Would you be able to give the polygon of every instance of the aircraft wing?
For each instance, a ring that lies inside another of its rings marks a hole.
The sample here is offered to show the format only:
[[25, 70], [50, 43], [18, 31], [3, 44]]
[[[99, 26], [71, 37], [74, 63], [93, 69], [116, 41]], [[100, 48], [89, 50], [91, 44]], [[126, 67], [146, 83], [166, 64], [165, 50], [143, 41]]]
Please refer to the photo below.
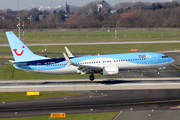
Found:
[[66, 46], [65, 49], [69, 57], [74, 57], [74, 56]]
[[76, 67], [88, 69], [94, 70], [92, 69], [98, 70], [99, 68], [99, 70], [103, 69], [103, 67], [95, 66], [84, 65], [78, 64], [73, 63], [65, 53], [63, 53], [64, 56], [68, 64], [69, 65], [78, 66]]

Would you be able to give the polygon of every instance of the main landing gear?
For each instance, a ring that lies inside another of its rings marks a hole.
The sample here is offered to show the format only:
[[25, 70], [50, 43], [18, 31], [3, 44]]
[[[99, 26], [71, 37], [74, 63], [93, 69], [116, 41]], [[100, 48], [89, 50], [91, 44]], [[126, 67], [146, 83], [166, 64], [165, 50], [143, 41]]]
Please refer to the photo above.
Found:
[[94, 76], [92, 73], [89, 77], [90, 80], [93, 81], [95, 77]]

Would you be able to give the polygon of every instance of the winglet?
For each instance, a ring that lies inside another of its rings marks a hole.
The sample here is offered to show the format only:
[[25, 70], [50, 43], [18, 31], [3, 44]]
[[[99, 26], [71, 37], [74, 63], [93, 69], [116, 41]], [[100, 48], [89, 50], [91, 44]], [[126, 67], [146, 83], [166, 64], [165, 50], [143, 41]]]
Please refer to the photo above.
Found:
[[73, 63], [65, 53], [63, 53], [64, 57], [66, 60], [68, 64], [67, 66], [70, 64], [76, 66], [78, 65], [74, 63]]
[[74, 57], [74, 56], [67, 47], [64, 46], [67, 53], [69, 57]]
[[65, 60], [66, 58], [67, 63], [71, 63], [70, 64], [72, 63], [68, 56], [64, 53], [63, 53]]

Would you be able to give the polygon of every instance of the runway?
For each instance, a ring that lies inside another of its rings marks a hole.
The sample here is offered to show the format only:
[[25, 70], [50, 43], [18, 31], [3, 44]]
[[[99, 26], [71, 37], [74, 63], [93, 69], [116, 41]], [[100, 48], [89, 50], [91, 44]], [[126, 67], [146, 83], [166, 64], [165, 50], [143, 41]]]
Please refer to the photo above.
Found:
[[49, 80], [43, 81], [45, 80], [21, 81], [1, 81], [0, 84], [0, 92], [18, 92], [37, 91], [76, 91], [95, 90], [135, 90], [154, 89], [179, 89], [180, 87], [180, 78], [178, 77], [176, 78], [133, 78], [122, 79], [118, 78], [110, 79], [96, 79], [96, 80], [92, 82], [86, 79], [66, 80]]
[[[93, 45], [108, 44], [141, 44], [156, 43], [180, 43], [180, 40], [168, 40], [166, 41], [134, 41], [122, 42], [124, 41], [120, 42], [91, 42], [77, 43], [38, 43], [40, 44], [36, 43], [31, 43], [25, 45], [29, 46], [40, 46], [55, 45]], [[9, 44], [0, 44], [0, 47], [5, 46], [9, 46]]]
[[[57, 112], [64, 112], [67, 114], [72, 114], [104, 112], [117, 112], [121, 110], [126, 111], [130, 111], [130, 108], [132, 108], [136, 111], [141, 110], [151, 110], [152, 108], [156, 110], [167, 110], [171, 107], [180, 105], [180, 58], [180, 53], [176, 52], [166, 53], [177, 61], [172, 65], [168, 66], [166, 70], [162, 70], [160, 75], [156, 74], [157, 70], [151, 69], [147, 70], [135, 71], [121, 71], [122, 76], [114, 78], [106, 78], [96, 79], [92, 82], [88, 79], [55, 80], [26, 80], [0, 81], [0, 92], [31, 91], [40, 91], [69, 92], [85, 92], [85, 95], [71, 96], [58, 97], [38, 99], [33, 100], [11, 101], [4, 104], [0, 102], [0, 118], [15, 117], [40, 116], [49, 116], [50, 113]], [[17, 115], [13, 114], [17, 111]], [[90, 110], [93, 109], [93, 111]]]
[[[106, 91], [88, 91], [89, 94], [75, 96], [71, 96], [57, 97], [40, 99], [30, 100], [15, 101], [7, 102], [4, 104], [0, 103], [0, 118], [13, 117], [37, 116], [49, 116], [50, 113], [59, 112], [64, 112], [67, 114], [91, 113], [102, 112], [117, 112], [121, 110], [126, 111], [130, 111], [130, 108], [133, 108], [135, 111], [140, 110], [151, 110], [152, 108], [156, 110], [166, 110], [170, 108], [168, 107], [175, 106], [176, 106], [180, 104], [180, 90], [176, 89], [172, 90], [162, 89], [164, 90], [136, 90]], [[13, 114], [17, 111], [17, 115]], [[93, 111], [90, 110], [93, 109]]]
[[68, 91], [99, 90], [134, 90], [139, 89], [137, 90], [152, 89], [179, 89], [180, 87], [180, 53], [178, 52], [168, 52], [167, 55], [175, 59], [175, 63], [171, 65], [166, 67], [166, 70], [162, 70], [160, 71], [160, 75], [157, 75], [157, 70], [155, 69], [150, 69], [138, 71], [139, 70], [121, 71], [120, 70], [121, 76], [120, 76], [113, 78], [104, 78], [98, 79], [96, 78], [93, 82], [88, 79], [74, 79], [66, 80], [68, 79], [62, 80], [63, 79], [55, 80], [28, 80], [20, 81], [16, 80], [10, 81], [0, 81], [0, 92], [16, 92], [37, 91]]

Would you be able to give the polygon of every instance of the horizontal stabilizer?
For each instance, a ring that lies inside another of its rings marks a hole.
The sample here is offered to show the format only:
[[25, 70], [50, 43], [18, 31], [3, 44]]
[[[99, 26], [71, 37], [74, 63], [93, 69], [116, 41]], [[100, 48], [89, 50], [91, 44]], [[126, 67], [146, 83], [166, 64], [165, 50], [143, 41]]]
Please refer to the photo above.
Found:
[[24, 66], [28, 64], [26, 63], [19, 63], [12, 60], [7, 60], [13, 64], [18, 65]]

